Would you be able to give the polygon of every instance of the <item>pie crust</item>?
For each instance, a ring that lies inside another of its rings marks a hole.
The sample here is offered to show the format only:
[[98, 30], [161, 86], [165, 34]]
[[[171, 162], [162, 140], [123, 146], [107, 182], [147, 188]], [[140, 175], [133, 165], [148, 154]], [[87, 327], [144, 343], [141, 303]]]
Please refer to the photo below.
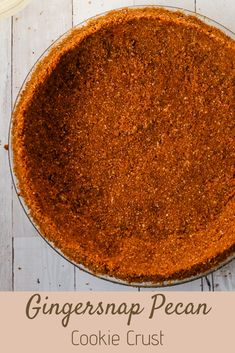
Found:
[[193, 16], [157, 8], [141, 8], [115, 11], [91, 21], [83, 27], [75, 29], [59, 41], [37, 65], [21, 94], [13, 114], [12, 140], [15, 172], [20, 193], [42, 235], [71, 260], [86, 267], [95, 274], [106, 275], [132, 283], [149, 281], [155, 283], [188, 278], [213, 269], [235, 252], [235, 224], [234, 171], [235, 153], [234, 86], [235, 47], [234, 41], [219, 30], [205, 24]]

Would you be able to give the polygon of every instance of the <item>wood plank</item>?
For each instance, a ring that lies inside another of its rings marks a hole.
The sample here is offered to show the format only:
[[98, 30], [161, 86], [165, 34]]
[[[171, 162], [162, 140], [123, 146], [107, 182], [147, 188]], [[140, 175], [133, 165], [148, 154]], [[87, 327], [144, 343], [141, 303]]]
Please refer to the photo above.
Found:
[[235, 291], [235, 260], [223, 267], [219, 270], [214, 273], [213, 280], [213, 285], [214, 291]]
[[[45, 0], [31, 2], [28, 7], [13, 17], [13, 84], [12, 89], [14, 101], [23, 82], [31, 68], [47, 47], [72, 26], [72, 0], [53, 0], [49, 1]], [[64, 267], [63, 277], [57, 269], [62, 259], [57, 253], [53, 253], [47, 244], [44, 244], [31, 224], [25, 215], [14, 193], [13, 206], [13, 227], [15, 261], [24, 265], [27, 270], [23, 271], [16, 271], [14, 274], [14, 287], [16, 291], [22, 289], [33, 290], [34, 288], [56, 290], [58, 289], [58, 282], [63, 290], [70, 290], [75, 286], [68, 279], [74, 278], [74, 266], [69, 263]], [[42, 272], [45, 265], [45, 261], [47, 274], [43, 274], [42, 281], [39, 286], [35, 282], [35, 276], [42, 276]], [[48, 253], [52, 254], [50, 259], [45, 260]], [[51, 274], [55, 275], [55, 278], [49, 278]], [[39, 257], [44, 255], [44, 259]], [[13, 269], [16, 270], [16, 264]], [[33, 254], [31, 255], [31, 249]]]
[[74, 0], [73, 5], [74, 25], [78, 24], [91, 17], [109, 10], [117, 8], [135, 5], [160, 5], [173, 6], [183, 8], [194, 11], [194, 0], [135, 0], [115, 0], [111, 1], [93, 0], [94, 1], [88, 0]]
[[34, 1], [28, 5], [25, 9], [13, 17], [13, 99], [15, 100], [17, 94], [24, 80], [32, 66], [48, 47], [50, 45], [61, 35], [71, 28], [72, 22], [72, 4], [70, 0], [49, 0], [51, 1], [43, 0], [39, 1]]
[[81, 270], [77, 269], [76, 270], [76, 290], [81, 291], [137, 291], [138, 289], [137, 287], [133, 287], [129, 286], [121, 285], [107, 281], [107, 280], [100, 279]]
[[209, 17], [210, 18], [218, 22], [226, 27], [232, 31], [235, 32], [235, 1], [233, 0], [216, 0], [212, 1], [198, 0], [196, 2], [196, 11], [199, 13]]
[[[197, 12], [206, 16], [218, 22], [234, 32], [235, 32], [235, 23], [234, 19], [235, 15], [235, 2], [232, 0], [214, 0], [213, 2], [201, 0], [196, 0], [196, 10]], [[210, 284], [212, 283], [212, 290], [235, 290], [235, 260], [233, 262], [212, 274]], [[204, 280], [204, 284], [206, 287], [206, 283]]]
[[214, 284], [213, 274], [209, 274], [211, 275], [208, 275], [202, 278], [202, 291], [214, 291], [214, 289], [213, 282]]
[[12, 290], [12, 188], [11, 177], [9, 172], [8, 155], [7, 151], [4, 149], [4, 145], [8, 143], [8, 130], [11, 113], [11, 19], [5, 19], [0, 21], [0, 43], [1, 53], [0, 76], [0, 257], [1, 261], [0, 270], [0, 290]]
[[134, 3], [136, 5], [155, 5], [170, 6], [177, 7], [185, 9], [192, 11], [194, 11], [195, 7], [195, 5], [194, 0], [135, 0]]
[[134, 2], [133, 0], [111, 0], [113, 1], [107, 0], [74, 0], [73, 3], [73, 21], [74, 25], [78, 24], [96, 15], [113, 9], [117, 9], [122, 7], [131, 6], [135, 3]]
[[39, 237], [17, 237], [14, 241], [14, 289], [17, 291], [61, 291], [74, 290], [74, 273], [73, 266], [66, 260], [55, 252], [44, 240]]

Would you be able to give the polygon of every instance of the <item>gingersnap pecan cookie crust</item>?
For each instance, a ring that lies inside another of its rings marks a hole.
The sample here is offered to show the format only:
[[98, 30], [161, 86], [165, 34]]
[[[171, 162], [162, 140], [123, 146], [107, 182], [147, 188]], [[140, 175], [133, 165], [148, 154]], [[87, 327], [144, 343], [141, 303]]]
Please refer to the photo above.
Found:
[[39, 62], [21, 95], [13, 115], [13, 138], [14, 168], [19, 184], [20, 192], [42, 234], [75, 263], [83, 265], [96, 274], [105, 274], [130, 282], [179, 280], [209, 270], [235, 252], [234, 173], [235, 151], [234, 80], [235, 42], [218, 30], [203, 23], [194, 17], [154, 8], [115, 11], [90, 22], [84, 27], [75, 29], [50, 50], [49, 54]]

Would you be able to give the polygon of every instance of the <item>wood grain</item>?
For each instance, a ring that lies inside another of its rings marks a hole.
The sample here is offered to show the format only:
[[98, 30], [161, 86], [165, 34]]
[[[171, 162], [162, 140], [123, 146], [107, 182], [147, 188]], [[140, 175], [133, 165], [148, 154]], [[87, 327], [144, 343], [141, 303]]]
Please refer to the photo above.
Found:
[[233, 261], [227, 265], [223, 267], [219, 270], [214, 273], [213, 280], [213, 287], [214, 291], [234, 291], [235, 289], [235, 261]]
[[[235, 20], [234, 22], [235, 14], [235, 1], [231, 0], [216, 0], [212, 1], [196, 0], [196, 11], [201, 14], [206, 16], [218, 22], [226, 27], [235, 33]], [[228, 265], [222, 268], [222, 269], [215, 272], [209, 277], [210, 289], [214, 291], [221, 290], [235, 290], [235, 260]], [[204, 280], [204, 287], [207, 286], [208, 282]]]
[[134, 0], [134, 4], [137, 5], [156, 5], [167, 6], [171, 6], [186, 9], [192, 11], [194, 11], [195, 7], [194, 0], [142, 0], [144, 1], [138, 0]]
[[39, 237], [16, 237], [14, 240], [14, 286], [15, 290], [20, 291], [30, 290], [35, 291], [61, 291], [74, 290], [74, 271], [73, 266], [69, 262], [59, 255], [42, 239]]
[[131, 6], [135, 3], [134, 2], [133, 0], [114, 0], [110, 1], [108, 0], [104, 1], [96, 0], [74, 0], [73, 3], [73, 21], [74, 25], [75, 25], [84, 21], [98, 14], [100, 14], [110, 10], [119, 8], [127, 6]]
[[100, 279], [81, 270], [77, 269], [76, 270], [76, 290], [81, 291], [93, 291], [91, 290], [98, 291], [136, 291], [139, 289], [138, 288], [122, 285], [117, 284], [110, 282], [106, 280]]
[[232, 31], [235, 32], [235, 1], [233, 0], [217, 0], [209, 1], [201, 0], [197, 0], [196, 3], [196, 11], [199, 13], [209, 17], [210, 18], [218, 22], [226, 27]]
[[8, 165], [8, 154], [4, 147], [4, 145], [8, 143], [8, 130], [11, 112], [11, 19], [5, 19], [0, 21], [0, 48], [1, 52], [0, 63], [0, 262], [1, 260], [0, 268], [0, 290], [12, 290], [12, 197], [11, 199], [12, 191], [12, 185]]

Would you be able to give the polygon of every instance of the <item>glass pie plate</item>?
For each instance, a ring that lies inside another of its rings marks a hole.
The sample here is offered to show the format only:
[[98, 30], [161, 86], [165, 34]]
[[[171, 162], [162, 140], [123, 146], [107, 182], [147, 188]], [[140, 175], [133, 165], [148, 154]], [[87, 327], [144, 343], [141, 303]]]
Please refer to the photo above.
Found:
[[[177, 285], [185, 283], [190, 281], [195, 280], [212, 272], [218, 269], [226, 264], [235, 258], [235, 253], [229, 256], [225, 260], [221, 262], [216, 266], [212, 268], [208, 271], [200, 273], [199, 274], [182, 279], [171, 280], [162, 282], [129, 282], [113, 277], [106, 275], [102, 275], [96, 274], [91, 271], [80, 263], [76, 263], [63, 254], [61, 250], [54, 246], [55, 245], [51, 242], [41, 233], [39, 228], [35, 221], [30, 214], [30, 211], [25, 202], [22, 196], [20, 196], [20, 191], [18, 188], [18, 183], [17, 178], [14, 172], [14, 159], [12, 141], [12, 127], [14, 111], [16, 106], [19, 101], [22, 92], [25, 88], [39, 62], [49, 53], [51, 49], [61, 43], [72, 31], [67, 32], [54, 42], [42, 55], [31, 70], [27, 76], [18, 94], [13, 111], [12, 117], [9, 130], [9, 161], [13, 184], [19, 200], [25, 213], [30, 221], [33, 225], [39, 234], [54, 250], [68, 261], [80, 269], [101, 279], [109, 281], [118, 284], [141, 287], [163, 287]], [[233, 39], [235, 39], [235, 34], [228, 29], [222, 25], [206, 17], [184, 9], [174, 7], [164, 6], [165, 7], [154, 5], [156, 6], [131, 6], [127, 8], [134, 8], [157, 7], [164, 8], [168, 10], [175, 11], [179, 11], [187, 15], [194, 15], [205, 23], [212, 26], [216, 27]], [[75, 28], [79, 28], [85, 26], [87, 22], [92, 19], [88, 19], [75, 27]], [[106, 12], [99, 15], [91, 18], [94, 19], [104, 15], [109, 12]]]

